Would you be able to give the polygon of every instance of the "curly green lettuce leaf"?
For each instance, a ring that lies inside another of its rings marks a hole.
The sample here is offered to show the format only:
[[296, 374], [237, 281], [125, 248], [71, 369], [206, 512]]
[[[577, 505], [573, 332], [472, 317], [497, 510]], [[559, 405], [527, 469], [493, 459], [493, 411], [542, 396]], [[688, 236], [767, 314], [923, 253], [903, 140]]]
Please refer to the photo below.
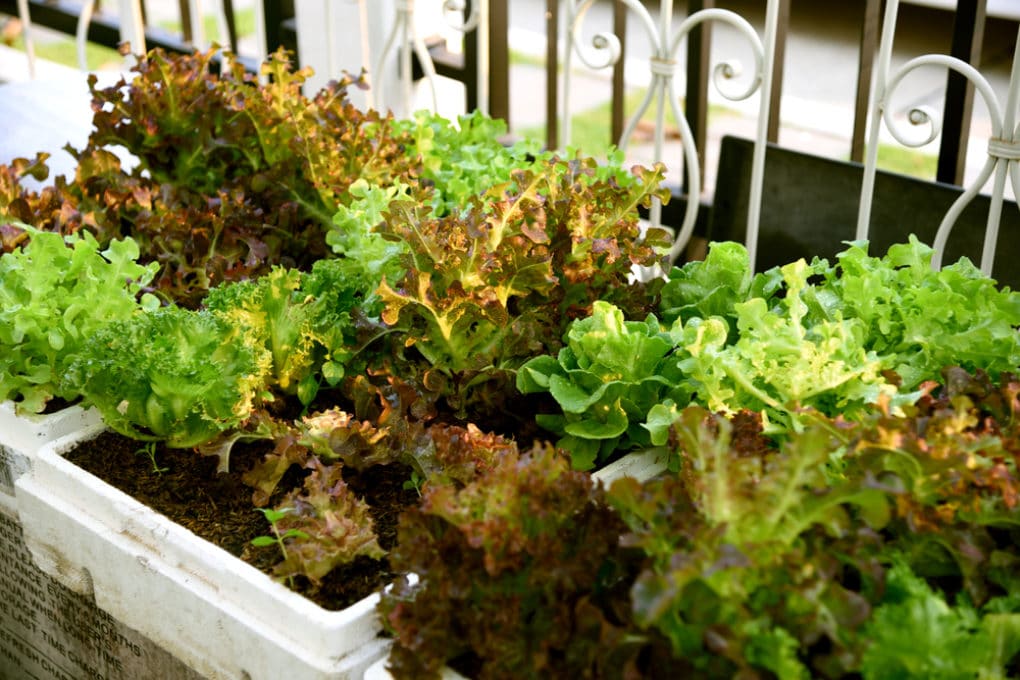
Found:
[[492, 118], [477, 110], [451, 121], [428, 111], [415, 112], [413, 119], [396, 122], [396, 130], [408, 133], [413, 141], [407, 148], [408, 155], [420, 161], [422, 169], [421, 179], [435, 187], [430, 200], [434, 213], [439, 216], [465, 211], [470, 207], [474, 198], [485, 193], [490, 189], [510, 182], [514, 171], [530, 168], [538, 163], [539, 142], [522, 140], [508, 146], [501, 142], [507, 133], [506, 121]]
[[359, 333], [355, 319], [357, 312], [370, 313], [379, 311], [371, 292], [377, 283], [362, 276], [364, 269], [354, 260], [341, 258], [317, 261], [310, 273], [277, 267], [259, 279], [222, 285], [211, 290], [205, 301], [206, 308], [221, 315], [243, 331], [253, 347], [264, 347], [272, 357], [271, 384], [287, 394], [296, 394], [304, 405], [312, 402], [323, 382], [331, 386], [336, 385], [344, 376], [349, 362], [358, 351]]
[[517, 371], [517, 389], [526, 394], [549, 392], [565, 414], [562, 419], [545, 418], [542, 422], [562, 437], [557, 445], [571, 452], [574, 466], [579, 469], [589, 469], [594, 466], [599, 453], [650, 444], [649, 431], [642, 424], [652, 407], [667, 399], [683, 399], [682, 378], [670, 356], [681, 332], [680, 322], [664, 329], [651, 314], [644, 322], [625, 321], [621, 310], [603, 301], [595, 301], [592, 316], [574, 322], [566, 334], [567, 346], [560, 350], [556, 358], [546, 355], [532, 358]]
[[358, 179], [350, 187], [351, 200], [349, 204], [339, 206], [325, 240], [335, 253], [358, 263], [364, 270], [364, 277], [374, 280], [374, 288], [383, 278], [398, 279], [402, 274], [400, 258], [406, 250], [401, 243], [384, 239], [375, 229], [384, 219], [393, 201], [405, 201], [411, 198], [408, 185], [399, 183], [386, 188], [369, 184], [365, 179]]
[[820, 287], [831, 290], [838, 299], [838, 310], [845, 316], [859, 319], [865, 324], [867, 348], [881, 358], [884, 367], [897, 372], [909, 390], [925, 380], [936, 379], [942, 367], [956, 365], [971, 371], [981, 369], [995, 375], [1002, 371], [1016, 370], [1020, 363], [1020, 293], [1000, 288], [965, 258], [936, 271], [931, 267], [932, 249], [912, 236], [908, 243], [893, 245], [882, 258], [867, 255], [866, 243], [852, 243], [848, 249], [837, 255], [838, 266], [825, 271], [826, 280]]
[[222, 317], [207, 311], [194, 312], [176, 307], [165, 307], [121, 321], [106, 324], [90, 337], [88, 353], [78, 357], [69, 369], [70, 382], [80, 391], [86, 403], [96, 407], [107, 424], [117, 432], [136, 439], [165, 441], [168, 446], [180, 448], [195, 447], [213, 440], [222, 433], [242, 425], [262, 398], [272, 359], [264, 348], [253, 346], [242, 331]]
[[1004, 678], [1005, 663], [1020, 649], [1016, 635], [1019, 615], [1011, 613], [984, 619], [978, 610], [965, 601], [952, 606], [904, 564], [898, 563], [889, 569], [885, 597], [862, 633], [868, 644], [863, 656], [862, 675], [869, 680], [888, 680], [903, 678], [951, 680], [969, 678]]
[[874, 352], [867, 349], [866, 326], [858, 320], [838, 318], [811, 323], [806, 302], [801, 298], [813, 269], [801, 260], [780, 268], [786, 288], [786, 296], [770, 309], [761, 297], [734, 304], [738, 339], [731, 344], [729, 327], [722, 318], [694, 319], [684, 327], [684, 337], [679, 346], [679, 367], [695, 386], [696, 400], [712, 409], [730, 413], [743, 408], [768, 411], [769, 420], [780, 429], [796, 428], [796, 409], [811, 407], [830, 415], [843, 414], [849, 418], [858, 417], [882, 396], [891, 397], [898, 392], [882, 373], [883, 365]]
[[144, 266], [137, 263], [139, 253], [137, 244], [131, 239], [111, 241], [105, 249], [87, 231], [67, 237], [21, 225], [22, 230], [32, 237], [23, 247], [0, 256], [0, 399], [15, 399], [17, 410], [31, 413], [40, 412], [53, 397], [75, 402], [80, 394], [65, 378], [69, 366], [81, 357], [91, 354], [90, 335], [109, 322], [123, 321], [159, 305], [152, 295], [139, 295], [155, 275], [156, 264]]

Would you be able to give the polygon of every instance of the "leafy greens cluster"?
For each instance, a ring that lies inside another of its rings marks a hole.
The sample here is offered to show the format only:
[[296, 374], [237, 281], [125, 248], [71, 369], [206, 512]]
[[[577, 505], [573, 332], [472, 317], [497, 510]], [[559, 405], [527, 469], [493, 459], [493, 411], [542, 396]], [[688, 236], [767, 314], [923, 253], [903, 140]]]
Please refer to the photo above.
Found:
[[150, 295], [140, 293], [155, 275], [155, 265], [144, 266], [137, 263], [139, 253], [137, 244], [129, 238], [110, 242], [105, 249], [87, 232], [65, 238], [58, 234], [42, 232], [22, 224], [20, 233], [31, 234], [31, 240], [0, 258], [0, 399], [14, 399], [19, 411], [38, 414], [55, 397], [71, 403], [79, 398], [79, 391], [67, 379], [68, 369], [79, 356], [90, 356], [96, 344], [89, 337], [108, 322], [123, 322], [157, 306], [159, 302]]
[[[221, 282], [259, 276], [278, 264], [307, 268], [329, 253], [324, 239], [339, 205], [350, 202], [350, 186], [359, 179], [386, 184], [413, 175], [414, 161], [403, 149], [406, 136], [393, 130], [391, 119], [376, 112], [358, 110], [345, 95], [353, 80], [335, 81], [311, 98], [301, 94], [309, 70], [293, 70], [285, 53], [277, 52], [263, 67], [264, 85], [234, 61], [218, 76], [210, 66], [214, 51], [171, 57], [156, 49], [137, 62], [133, 80], [102, 89], [90, 78], [95, 127], [84, 149], [71, 151], [78, 163], [73, 185], [60, 182], [40, 195], [15, 189], [1, 190], [0, 210], [45, 230], [68, 232], [88, 227], [102, 243], [129, 233], [140, 245], [144, 262], [159, 262], [156, 285], [165, 297], [195, 308], [208, 289]], [[16, 167], [16, 172], [37, 172], [36, 168]]]
[[382, 237], [403, 244], [403, 276], [394, 281], [383, 279], [378, 292], [384, 304], [381, 320], [399, 332], [407, 349], [400, 370], [441, 397], [459, 418], [468, 419], [502, 412], [505, 395], [512, 392], [512, 372], [533, 355], [558, 349], [570, 320], [589, 314], [596, 299], [614, 301], [632, 313], [647, 309], [654, 301], [654, 285], [628, 284], [633, 265], [653, 265], [663, 257], [666, 235], [662, 229], [639, 233], [636, 208], [661, 194], [662, 169], [635, 169], [636, 181], [629, 187], [597, 177], [594, 161], [553, 159], [532, 169], [515, 172], [511, 183], [474, 197], [462, 214], [435, 218], [430, 207], [401, 200], [390, 205], [389, 219], [377, 228]]
[[1010, 567], [1017, 558], [1017, 423], [1019, 383], [1013, 375], [1002, 376], [998, 388], [986, 377], [951, 368], [937, 397], [929, 384], [922, 399], [899, 416], [879, 410], [856, 424], [807, 413], [803, 427], [778, 446], [763, 437], [759, 417], [746, 412], [730, 419], [695, 406], [683, 410], [670, 428], [671, 444], [681, 455], [679, 474], [670, 473], [643, 484], [628, 478], [614, 483], [608, 496], [631, 528], [623, 543], [641, 548], [649, 559], [630, 592], [638, 624], [653, 627], [666, 637], [691, 678], [766, 672], [781, 678], [836, 677], [859, 673], [865, 678], [922, 677], [1002, 677], [1014, 671], [1020, 646], [1020, 589]]
[[[998, 372], [1020, 364], [1020, 294], [998, 288], [964, 259], [937, 272], [930, 267], [931, 249], [915, 240], [892, 247], [883, 258], [867, 256], [865, 244], [854, 244], [838, 255], [836, 265], [817, 259], [809, 265], [802, 260], [752, 276], [746, 250], [735, 242], [713, 244], [706, 259], [675, 269], [662, 291], [659, 309], [663, 321], [648, 316], [646, 332], [607, 333], [605, 308], [589, 319], [579, 320], [568, 333], [570, 347], [553, 356], [534, 357], [517, 372], [517, 387], [524, 393], [550, 392], [564, 413], [542, 416], [540, 422], [561, 437], [559, 443], [573, 453], [576, 465], [586, 469], [619, 449], [665, 443], [666, 431], [678, 410], [693, 402], [729, 414], [744, 409], [763, 412], [770, 434], [780, 435], [800, 428], [798, 410], [808, 408], [854, 420], [866, 416], [881, 399], [890, 399], [896, 409], [920, 396], [915, 389], [922, 381], [937, 379], [942, 368], [949, 365]], [[613, 368], [622, 364], [641, 368], [639, 374]], [[627, 316], [615, 312], [615, 328], [622, 328]], [[649, 333], [661, 340], [648, 343]]]

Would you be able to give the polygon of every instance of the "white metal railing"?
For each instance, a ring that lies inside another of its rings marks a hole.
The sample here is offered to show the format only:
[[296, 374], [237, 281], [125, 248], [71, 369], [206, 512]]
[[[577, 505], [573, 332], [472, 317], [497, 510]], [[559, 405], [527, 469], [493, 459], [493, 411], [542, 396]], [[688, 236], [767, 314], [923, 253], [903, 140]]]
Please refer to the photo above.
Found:
[[876, 86], [870, 108], [871, 122], [858, 216], [857, 239], [868, 238], [877, 164], [879, 132], [883, 121], [897, 142], [909, 147], [920, 147], [937, 138], [941, 131], [941, 116], [932, 108], [924, 105], [910, 109], [908, 120], [914, 126], [928, 126], [928, 133], [912, 138], [892, 115], [891, 99], [904, 79], [919, 68], [932, 65], [954, 70], [972, 83], [987, 107], [991, 121], [991, 137], [988, 141], [987, 159], [981, 171], [949, 209], [938, 228], [934, 242], [933, 266], [940, 267], [950, 233], [961, 213], [994, 174], [991, 193], [991, 201], [983, 244], [980, 268], [987, 275], [991, 274], [994, 261], [1007, 177], [1011, 179], [1014, 196], [1020, 197], [1020, 130], [1017, 126], [1017, 109], [1020, 96], [1020, 29], [1014, 52], [1010, 79], [1004, 107], [999, 101], [989, 82], [976, 68], [957, 58], [938, 54], [927, 54], [912, 59], [892, 73], [890, 61], [896, 29], [899, 0], [888, 0], [881, 35]]
[[[121, 40], [129, 44], [134, 55], [146, 52], [146, 41], [141, 0], [118, 0], [117, 9]], [[96, 9], [96, 0], [83, 0], [76, 27], [75, 37], [76, 51], [79, 68], [84, 71], [89, 70], [86, 54], [89, 27]], [[213, 43], [206, 35], [204, 21], [205, 12], [208, 2], [201, 0], [188, 0], [190, 16], [189, 28], [192, 38], [190, 43], [199, 48], [206, 49]], [[18, 0], [19, 19], [22, 24], [29, 76], [34, 79], [36, 75], [36, 55], [29, 0]], [[255, 58], [259, 64], [267, 57], [267, 45], [264, 6], [264, 0], [254, 0], [253, 6], [255, 17]], [[223, 0], [212, 0], [212, 11], [215, 18], [218, 41], [225, 43], [229, 34], [226, 6]]]
[[[649, 67], [652, 78], [643, 100], [623, 131], [618, 147], [625, 150], [640, 120], [655, 100], [654, 141], [653, 162], [666, 162], [663, 154], [667, 104], [679, 131], [683, 151], [682, 166], [686, 170], [687, 202], [682, 223], [676, 233], [671, 253], [671, 261], [676, 259], [691, 237], [696, 221], [701, 189], [695, 140], [686, 119], [681, 113], [674, 78], [680, 46], [694, 28], [713, 22], [727, 22], [745, 37], [752, 49], [755, 62], [750, 84], [742, 90], [729, 93], [722, 83], [741, 74], [742, 67], [739, 61], [724, 61], [714, 69], [714, 81], [722, 96], [734, 101], [748, 99], [757, 91], [760, 97], [758, 124], [752, 168], [747, 236], [748, 247], [752, 263], [755, 259], [760, 211], [768, 121], [768, 103], [771, 92], [771, 79], [779, 2], [769, 0], [763, 37], [741, 16], [729, 10], [711, 8], [700, 10], [690, 15], [673, 31], [673, 1], [660, 1], [658, 20], [637, 0], [623, 0], [626, 7], [637, 16], [652, 49]], [[592, 40], [592, 52], [586, 53], [582, 46], [581, 31], [584, 18], [596, 0], [571, 0], [569, 10], [564, 73], [562, 119], [562, 140], [570, 144], [570, 109], [571, 58], [574, 51], [585, 65], [593, 69], [607, 68], [617, 63], [622, 56], [619, 37], [607, 32], [597, 33]], [[650, 212], [650, 221], [653, 226], [661, 226], [661, 205], [656, 198]]]

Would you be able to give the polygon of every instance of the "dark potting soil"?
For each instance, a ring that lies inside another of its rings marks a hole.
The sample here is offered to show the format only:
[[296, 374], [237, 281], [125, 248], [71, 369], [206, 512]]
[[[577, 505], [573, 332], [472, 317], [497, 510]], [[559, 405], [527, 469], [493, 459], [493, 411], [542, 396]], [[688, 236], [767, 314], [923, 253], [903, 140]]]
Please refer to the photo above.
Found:
[[[155, 465], [163, 470], [157, 473], [143, 443], [112, 432], [104, 432], [96, 438], [73, 449], [65, 458], [200, 536], [270, 575], [281, 556], [275, 547], [260, 548], [250, 545], [254, 537], [272, 534], [270, 525], [252, 503], [252, 489], [241, 481], [242, 475], [259, 461], [272, 447], [268, 442], [237, 443], [231, 451], [229, 473], [216, 473], [218, 459], [188, 450], [166, 448], [160, 443], [155, 448]], [[395, 544], [397, 518], [403, 509], [418, 502], [417, 491], [402, 488], [411, 471], [400, 465], [375, 466], [361, 473], [351, 468], [344, 470], [344, 480], [352, 490], [369, 504], [380, 546], [388, 550]], [[295, 581], [296, 590], [324, 608], [334, 610], [342, 609], [385, 586], [393, 577], [385, 557], [380, 560], [361, 558], [328, 574], [319, 588], [299, 576]], [[302, 485], [304, 474], [293, 468], [285, 477], [269, 505], [287, 492]]]

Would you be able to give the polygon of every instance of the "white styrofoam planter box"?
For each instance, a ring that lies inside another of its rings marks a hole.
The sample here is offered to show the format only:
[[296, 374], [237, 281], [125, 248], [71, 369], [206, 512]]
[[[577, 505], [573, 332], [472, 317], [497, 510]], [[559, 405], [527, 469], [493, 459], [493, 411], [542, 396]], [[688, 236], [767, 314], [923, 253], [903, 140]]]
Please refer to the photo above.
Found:
[[[654, 448], [628, 454], [592, 474], [593, 479], [600, 481], [607, 487], [614, 481], [623, 477], [631, 477], [643, 482], [666, 470], [665, 450], [661, 448]], [[389, 648], [387, 647], [385, 656], [374, 663], [365, 671], [364, 680], [393, 680], [393, 676], [386, 668], [388, 662]], [[440, 680], [466, 680], [464, 677], [449, 667], [443, 667]]]
[[0, 494], [0, 678], [29, 678], [63, 680], [84, 678], [112, 680], [127, 680], [137, 678], [158, 678], [180, 680], [201, 680], [200, 676], [165, 650], [96, 607], [92, 600], [67, 589], [41, 571], [33, 561], [25, 543], [13, 496]]
[[16, 482], [16, 505], [22, 521], [26, 545], [41, 570], [74, 591], [93, 596], [98, 607], [148, 637], [207, 678], [313, 680], [361, 678], [366, 668], [386, 652], [389, 642], [377, 636], [382, 627], [375, 610], [379, 595], [374, 594], [339, 612], [325, 610], [218, 547], [202, 539], [61, 457], [78, 443], [98, 435], [105, 429], [101, 424], [52, 442], [39, 450], [31, 471]]
[[0, 406], [0, 492], [12, 497], [14, 481], [31, 468], [32, 458], [41, 446], [56, 439], [100, 422], [101, 418], [95, 409], [84, 409], [79, 406], [72, 406], [50, 414], [18, 414], [12, 401], [1, 401]]

